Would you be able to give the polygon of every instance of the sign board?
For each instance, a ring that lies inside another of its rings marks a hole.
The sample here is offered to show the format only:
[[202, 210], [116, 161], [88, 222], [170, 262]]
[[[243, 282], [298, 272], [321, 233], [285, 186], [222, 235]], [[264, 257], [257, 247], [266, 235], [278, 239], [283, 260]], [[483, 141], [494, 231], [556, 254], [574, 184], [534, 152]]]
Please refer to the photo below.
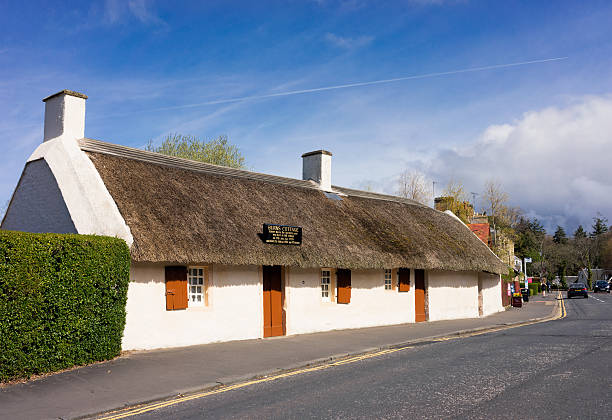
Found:
[[532, 263], [532, 258], [524, 258], [524, 262], [527, 263]]
[[511, 296], [512, 294], [512, 290], [511, 285], [509, 282], [507, 285], [507, 296]]
[[533, 279], [533, 277], [528, 277], [528, 283], [532, 283]]
[[294, 245], [301, 245], [302, 241], [302, 227], [268, 224], [263, 224], [263, 239], [265, 243], [271, 244]]

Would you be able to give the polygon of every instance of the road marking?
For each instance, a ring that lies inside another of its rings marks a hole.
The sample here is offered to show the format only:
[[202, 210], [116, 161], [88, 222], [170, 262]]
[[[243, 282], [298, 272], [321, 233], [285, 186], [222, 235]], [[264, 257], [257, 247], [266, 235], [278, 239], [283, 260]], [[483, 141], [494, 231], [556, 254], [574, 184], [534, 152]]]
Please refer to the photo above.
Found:
[[335, 366], [339, 366], [396, 352], [414, 347], [409, 345], [397, 348], [384, 350], [373, 353], [352, 357], [334, 362], [330, 363], [297, 370], [249, 381], [233, 385], [225, 386], [215, 389], [182, 397], [169, 401], [154, 403], [135, 408], [133, 407], [115, 412], [109, 416], [99, 418], [99, 420], [116, 420], [141, 414], [151, 411], [216, 394], [224, 393], [233, 390], [238, 389], [257, 384], [268, 382], [301, 374], [327, 369]]
[[593, 300], [594, 299], [600, 302], [604, 303], [606, 302], [597, 298], [592, 295], [590, 296]]
[[[109, 415], [104, 417], [98, 418], [98, 420], [117, 420], [145, 413], [189, 401], [206, 397], [212, 395], [224, 393], [232, 390], [244, 388], [253, 385], [277, 380], [290, 377], [301, 374], [313, 372], [344, 365], [396, 352], [414, 347], [414, 344], [405, 346], [352, 357], [329, 363], [301, 369], [227, 386], [222, 386], [215, 389], [177, 398], [169, 401], [158, 402], [140, 406], [130, 407], [115, 411]], [[558, 298], [560, 301], [559, 314], [554, 318], [529, 322], [516, 325], [504, 326], [496, 328], [453, 336], [436, 338], [430, 341], [439, 342], [471, 337], [499, 331], [563, 318], [567, 315], [563, 299], [560, 292]]]

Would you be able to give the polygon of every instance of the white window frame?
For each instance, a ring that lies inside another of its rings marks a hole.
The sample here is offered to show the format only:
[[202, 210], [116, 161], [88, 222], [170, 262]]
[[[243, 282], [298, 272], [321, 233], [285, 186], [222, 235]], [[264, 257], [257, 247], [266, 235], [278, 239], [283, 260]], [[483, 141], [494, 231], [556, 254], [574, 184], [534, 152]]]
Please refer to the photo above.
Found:
[[322, 268], [320, 271], [320, 286], [321, 298], [322, 302], [332, 302], [332, 287], [331, 283], [332, 275], [332, 269]]
[[384, 269], [384, 289], [387, 290], [392, 291], [393, 289], [393, 273], [392, 275], [393, 270], [391, 269]]
[[187, 274], [188, 302], [188, 307], [204, 307], [208, 306], [207, 291], [208, 293], [208, 266], [189, 266]]

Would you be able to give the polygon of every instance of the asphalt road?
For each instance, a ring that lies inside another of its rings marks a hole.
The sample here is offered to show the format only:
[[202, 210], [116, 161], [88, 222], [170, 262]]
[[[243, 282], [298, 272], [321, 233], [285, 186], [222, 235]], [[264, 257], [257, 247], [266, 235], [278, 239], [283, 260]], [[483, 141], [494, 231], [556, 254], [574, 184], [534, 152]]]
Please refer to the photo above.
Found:
[[366, 359], [260, 383], [167, 406], [131, 418], [153, 419], [232, 418], [468, 418], [612, 418], [612, 297], [608, 294], [590, 294], [590, 298], [565, 300], [567, 316], [562, 319], [480, 335], [425, 344]]

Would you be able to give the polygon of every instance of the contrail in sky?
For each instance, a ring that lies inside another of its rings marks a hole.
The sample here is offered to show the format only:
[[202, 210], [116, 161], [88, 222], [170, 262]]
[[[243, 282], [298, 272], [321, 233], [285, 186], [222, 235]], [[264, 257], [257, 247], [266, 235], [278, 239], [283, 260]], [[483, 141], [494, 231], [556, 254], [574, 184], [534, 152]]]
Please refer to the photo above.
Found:
[[295, 95], [343, 89], [349, 88], [391, 83], [403, 81], [430, 78], [458, 74], [521, 66], [542, 63], [565, 60], [570, 57], [558, 57], [552, 58], [493, 65], [454, 70], [450, 71], [438, 72], [416, 75], [387, 79], [351, 83], [307, 89], [282, 92], [261, 95], [257, 95], [223, 99], [197, 103], [165, 107], [148, 110], [147, 112], [191, 108], [212, 105], [233, 103], [254, 100]]

